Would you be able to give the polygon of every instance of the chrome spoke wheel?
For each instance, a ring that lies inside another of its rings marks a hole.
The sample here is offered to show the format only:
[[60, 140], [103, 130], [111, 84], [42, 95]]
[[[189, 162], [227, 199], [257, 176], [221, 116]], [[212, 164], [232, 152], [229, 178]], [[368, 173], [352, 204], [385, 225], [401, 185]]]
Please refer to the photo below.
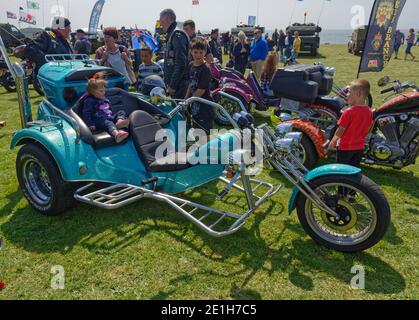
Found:
[[47, 205], [51, 200], [52, 196], [51, 183], [46, 170], [42, 164], [34, 157], [26, 158], [23, 164], [23, 178], [26, 190], [27, 190], [31, 198], [37, 203], [42, 206]]
[[[328, 242], [338, 245], [345, 246], [351, 246], [362, 242], [369, 238], [374, 231], [377, 223], [377, 215], [375, 207], [369, 198], [360, 190], [353, 186], [347, 184], [334, 182], [316, 188], [316, 191], [322, 198], [339, 216], [338, 218], [326, 213], [315, 206], [311, 201], [307, 200], [305, 204], [305, 215], [310, 228], [320, 237]], [[334, 199], [330, 202], [326, 199]]]

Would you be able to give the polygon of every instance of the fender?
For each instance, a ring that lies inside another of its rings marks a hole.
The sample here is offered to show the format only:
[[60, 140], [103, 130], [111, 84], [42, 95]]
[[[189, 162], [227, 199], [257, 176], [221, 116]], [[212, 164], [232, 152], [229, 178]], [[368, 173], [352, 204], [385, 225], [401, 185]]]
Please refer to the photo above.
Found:
[[223, 87], [222, 91], [226, 92], [227, 93], [232, 92], [237, 94], [241, 96], [246, 102], [248, 104], [252, 101], [253, 97], [253, 96], [242, 89], [235, 86], [229, 85], [227, 85]]
[[326, 158], [326, 152], [323, 147], [327, 140], [326, 136], [321, 129], [311, 122], [307, 121], [299, 120], [290, 120], [283, 123], [292, 123], [294, 129], [302, 132], [308, 136], [313, 143], [320, 158]]
[[67, 122], [63, 121], [62, 126], [54, 126], [43, 128], [36, 126], [28, 128], [18, 131], [13, 135], [11, 143], [11, 150], [21, 145], [24, 145], [28, 143], [35, 142], [41, 145], [48, 151], [55, 161], [64, 180], [69, 181], [76, 181], [86, 179], [80, 175], [80, 167], [84, 165], [91, 168], [95, 167], [94, 163], [98, 160], [91, 146], [86, 144], [82, 140], [79, 144], [73, 143], [76, 139], [76, 134], [74, 130]]
[[[361, 169], [354, 167], [346, 165], [340, 164], [328, 164], [330, 165], [325, 165], [317, 168], [309, 172], [305, 176], [305, 181], [309, 182], [319, 177], [333, 175], [355, 175], [361, 173]], [[290, 215], [295, 208], [297, 198], [300, 193], [299, 189], [295, 188], [292, 194], [290, 199], [288, 209]]]

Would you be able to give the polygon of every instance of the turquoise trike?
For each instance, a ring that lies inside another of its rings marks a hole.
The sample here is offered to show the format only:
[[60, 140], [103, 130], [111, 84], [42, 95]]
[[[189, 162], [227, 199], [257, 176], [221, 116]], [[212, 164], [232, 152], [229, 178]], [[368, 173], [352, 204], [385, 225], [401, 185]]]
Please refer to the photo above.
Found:
[[[308, 171], [295, 156], [301, 140], [301, 134], [291, 132], [284, 135], [281, 128], [272, 128], [265, 124], [256, 127], [252, 116], [243, 112], [232, 117], [221, 105], [195, 97], [182, 101], [171, 100], [159, 89], [153, 90], [151, 98], [122, 90], [124, 78], [114, 70], [97, 65], [86, 56], [75, 55], [47, 56], [47, 63], [40, 69], [38, 78], [46, 96], [37, 108], [37, 120], [33, 120], [25, 73], [19, 64], [11, 64], [0, 37], [0, 48], [16, 81], [22, 128], [12, 136], [11, 149], [20, 147], [16, 161], [17, 175], [21, 189], [31, 206], [43, 215], [58, 215], [73, 207], [75, 200], [105, 209], [116, 209], [147, 198], [163, 201], [207, 233], [216, 237], [231, 235], [243, 227], [247, 219], [263, 202], [277, 193], [281, 187], [256, 179], [260, 170], [276, 170], [292, 183], [295, 187], [289, 202], [289, 212], [296, 210], [301, 224], [306, 232], [318, 243], [332, 249], [345, 252], [355, 252], [367, 249], [380, 241], [387, 231], [390, 221], [389, 204], [380, 188], [357, 168], [335, 164], [327, 165]], [[106, 94], [114, 111], [124, 110], [130, 119], [129, 138], [119, 145], [106, 132], [92, 133], [80, 117], [83, 104], [81, 97], [85, 90], [87, 82], [96, 72], [106, 72], [109, 87]], [[213, 135], [204, 143], [193, 145], [192, 151], [186, 149], [179, 137], [186, 136], [186, 131], [182, 125], [187, 108], [195, 102], [206, 104], [225, 115], [234, 129]], [[244, 194], [247, 204], [246, 212], [229, 212], [181, 198], [182, 193], [214, 181], [221, 181], [226, 187], [216, 196], [215, 203], [222, 202], [233, 189]], [[246, 135], [250, 137], [250, 144], [244, 143]], [[226, 94], [227, 99], [237, 99]], [[162, 133], [168, 134], [161, 140]]]

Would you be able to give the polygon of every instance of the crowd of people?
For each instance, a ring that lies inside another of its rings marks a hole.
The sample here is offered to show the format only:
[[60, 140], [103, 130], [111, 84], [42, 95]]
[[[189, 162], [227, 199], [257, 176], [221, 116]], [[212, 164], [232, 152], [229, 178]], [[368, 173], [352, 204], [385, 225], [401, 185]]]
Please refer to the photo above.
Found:
[[[249, 39], [244, 32], [239, 32], [236, 37], [226, 33], [221, 35], [218, 29], [212, 30], [208, 38], [197, 34], [195, 21], [189, 20], [185, 21], [182, 28], [178, 28], [175, 12], [171, 9], [164, 9], [160, 15], [160, 23], [165, 34], [164, 66], [162, 66], [153, 61], [153, 51], [148, 46], [141, 49], [141, 64], [136, 71], [128, 48], [130, 40], [126, 32], [121, 34], [115, 27], [103, 28], [104, 44], [96, 50], [95, 55], [100, 64], [114, 69], [125, 77], [127, 90], [130, 85], [136, 85], [139, 91], [150, 76], [161, 79], [160, 83], [168, 95], [176, 99], [195, 97], [212, 100], [210, 86], [212, 77], [209, 65], [216, 59], [223, 64], [223, 54], [230, 57], [230, 65], [236, 70], [244, 75], [248, 67], [254, 72], [265, 94], [271, 95], [270, 84], [279, 62], [296, 61], [301, 50], [301, 39], [297, 31], [293, 34], [275, 30], [270, 39], [268, 35], [263, 36], [261, 29], [255, 28], [253, 39]], [[67, 40], [71, 31], [71, 23], [67, 18], [59, 17], [53, 20], [51, 30], [43, 32], [34, 42], [26, 47], [25, 54], [30, 55], [38, 70], [46, 61], [45, 54], [91, 54], [92, 46], [84, 31], [80, 29], [76, 31], [76, 41], [73, 47]], [[89, 97], [86, 118], [92, 131], [99, 129], [108, 131], [119, 143], [128, 136], [118, 129], [127, 126], [125, 115], [121, 114], [114, 115], [104, 95], [105, 81], [99, 77], [89, 80], [87, 93]], [[195, 103], [191, 109], [191, 121], [190, 126], [202, 129], [208, 133], [213, 126], [215, 115], [212, 109], [205, 104]], [[419, 37], [412, 28], [406, 38], [398, 29], [396, 35], [395, 48], [396, 60], [401, 46], [405, 40], [407, 44], [405, 60], [409, 55], [415, 59], [410, 49], [419, 43]], [[357, 93], [361, 92], [355, 102], [360, 105], [369, 89], [369, 84], [365, 82], [352, 83], [353, 92]], [[341, 120], [342, 128], [331, 143], [332, 148], [345, 134], [344, 127], [350, 125]]]

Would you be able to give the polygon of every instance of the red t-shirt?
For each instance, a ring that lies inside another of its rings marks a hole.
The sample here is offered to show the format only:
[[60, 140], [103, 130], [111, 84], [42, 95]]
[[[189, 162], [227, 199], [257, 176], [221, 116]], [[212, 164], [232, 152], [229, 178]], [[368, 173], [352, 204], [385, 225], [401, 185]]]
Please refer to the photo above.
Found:
[[338, 145], [338, 150], [351, 151], [355, 151], [364, 150], [365, 146], [366, 137], [373, 123], [373, 113], [371, 109], [367, 106], [352, 106], [344, 111], [341, 117], [338, 122], [338, 125], [346, 129], [342, 136], [339, 140]]

